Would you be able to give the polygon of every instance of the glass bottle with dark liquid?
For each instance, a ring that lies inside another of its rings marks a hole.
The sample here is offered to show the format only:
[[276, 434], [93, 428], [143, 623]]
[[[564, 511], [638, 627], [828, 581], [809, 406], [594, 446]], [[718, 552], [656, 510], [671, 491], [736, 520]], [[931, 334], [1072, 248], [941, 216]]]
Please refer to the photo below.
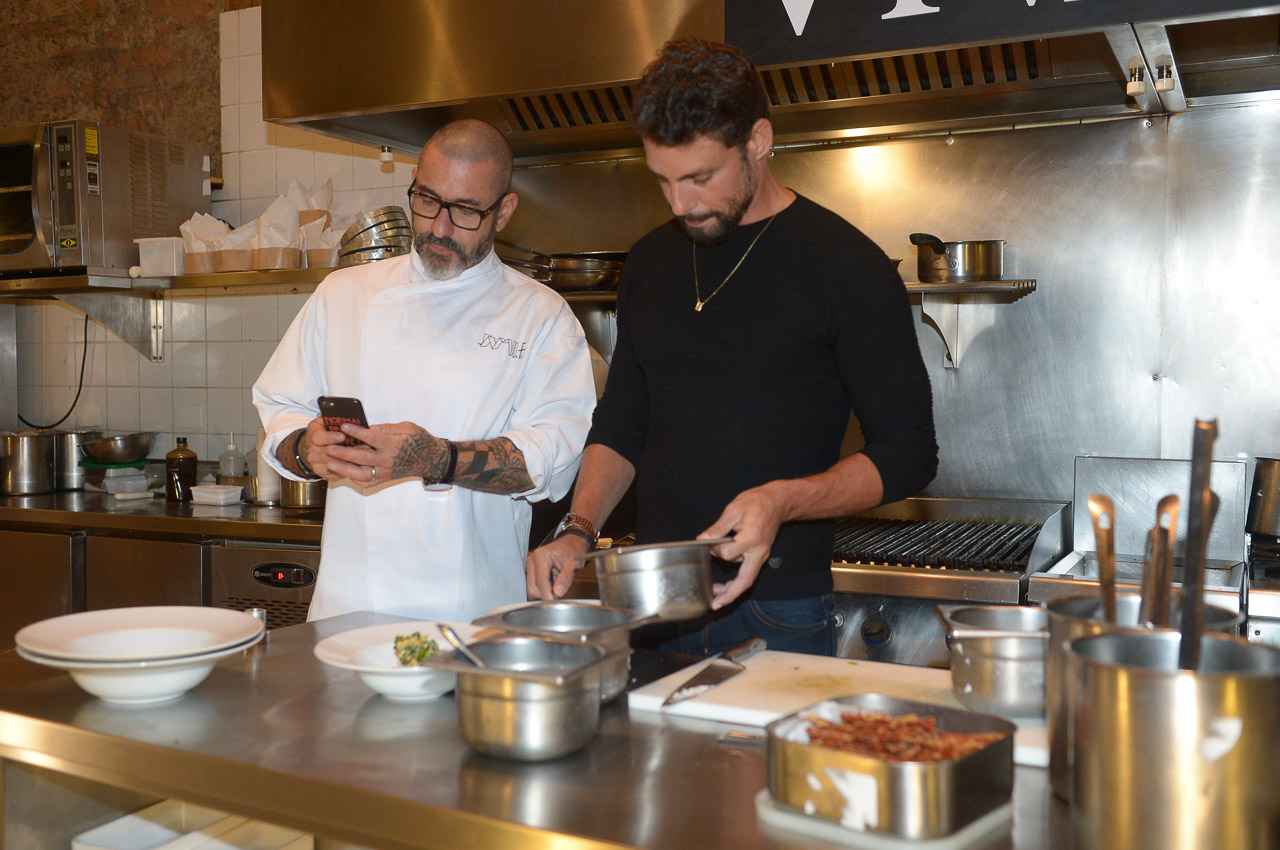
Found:
[[196, 484], [197, 468], [197, 454], [187, 447], [187, 438], [177, 436], [175, 448], [166, 455], [165, 490], [166, 500], [170, 502], [182, 502], [189, 501], [192, 495], [191, 488]]

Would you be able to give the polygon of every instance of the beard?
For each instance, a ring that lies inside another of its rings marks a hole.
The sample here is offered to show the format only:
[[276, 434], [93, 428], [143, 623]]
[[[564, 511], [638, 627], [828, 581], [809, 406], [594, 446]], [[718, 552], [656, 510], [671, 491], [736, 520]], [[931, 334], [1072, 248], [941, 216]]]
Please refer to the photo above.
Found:
[[[731, 236], [738, 226], [754, 198], [758, 187], [758, 182], [755, 172], [747, 166], [744, 153], [744, 165], [745, 179], [739, 192], [729, 201], [728, 208], [724, 211], [713, 211], [699, 217], [685, 216], [676, 218], [678, 223], [688, 238], [698, 245], [709, 247], [723, 243]], [[715, 222], [708, 228], [695, 228], [691, 226], [692, 221], [700, 223], [707, 221]]]
[[[487, 255], [493, 246], [497, 230], [492, 224], [488, 233], [473, 250], [469, 251], [462, 245], [456, 241], [447, 237], [437, 237], [429, 231], [422, 232], [415, 235], [413, 244], [416, 251], [420, 257], [429, 276], [436, 280], [444, 281], [455, 278], [465, 270], [475, 265]], [[443, 257], [428, 249], [427, 245], [434, 245], [448, 249], [454, 253], [454, 258]]]

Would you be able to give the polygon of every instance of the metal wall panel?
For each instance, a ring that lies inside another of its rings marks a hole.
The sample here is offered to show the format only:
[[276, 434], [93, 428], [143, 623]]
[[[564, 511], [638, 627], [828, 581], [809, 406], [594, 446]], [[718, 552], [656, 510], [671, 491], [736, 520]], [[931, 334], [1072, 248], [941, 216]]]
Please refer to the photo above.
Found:
[[1280, 233], [1280, 151], [1274, 142], [1280, 137], [1280, 103], [1264, 103], [1243, 107], [1196, 111], [1171, 118], [1169, 140], [1170, 236], [1168, 242], [1164, 356], [1166, 380], [1161, 409], [1161, 454], [1167, 457], [1190, 457], [1194, 417], [1219, 417], [1219, 435], [1214, 454], [1219, 458], [1280, 455], [1280, 272], [1266, 257]]
[[[959, 368], [943, 369], [943, 341], [923, 322], [916, 327], [934, 391], [942, 463], [929, 495], [1071, 500], [1075, 456], [1186, 458], [1194, 415], [1207, 410], [1220, 416], [1219, 458], [1280, 453], [1280, 288], [1255, 257], [1280, 229], [1280, 153], [1267, 143], [1280, 132], [1280, 105], [1265, 104], [1236, 109], [1200, 110], [1177, 116], [890, 141], [859, 147], [777, 151], [771, 165], [783, 183], [837, 211], [902, 262], [903, 278], [916, 280], [911, 231], [931, 232], [944, 239], [1007, 239], [1005, 278], [1036, 278], [1038, 291], [1008, 304], [995, 296], [975, 296], [958, 307]], [[670, 215], [660, 192], [640, 159], [524, 169], [515, 178], [522, 203], [506, 236], [546, 251], [621, 250]]]

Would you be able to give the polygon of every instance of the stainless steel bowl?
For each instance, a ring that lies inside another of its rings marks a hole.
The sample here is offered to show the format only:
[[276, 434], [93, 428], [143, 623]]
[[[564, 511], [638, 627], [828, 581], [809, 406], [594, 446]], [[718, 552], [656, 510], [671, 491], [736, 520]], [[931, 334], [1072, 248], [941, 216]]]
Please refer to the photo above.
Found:
[[712, 587], [710, 568], [710, 549], [728, 539], [695, 540], [610, 548], [579, 556], [578, 560], [594, 560], [601, 601], [607, 606], [629, 610], [636, 618], [651, 617], [666, 621], [695, 619], [710, 610]]
[[129, 463], [145, 459], [151, 450], [156, 436], [156, 432], [137, 432], [113, 436], [81, 443], [81, 448], [88, 459], [100, 463]]
[[479, 669], [454, 652], [426, 660], [425, 664], [450, 670], [457, 675], [456, 698], [462, 738], [470, 747], [487, 755], [523, 761], [545, 761], [580, 750], [595, 737], [599, 720], [601, 666], [606, 656], [603, 649], [593, 644], [544, 636], [507, 634], [471, 642], [468, 647], [489, 666]]
[[393, 205], [379, 208], [369, 212], [358, 215], [344, 232], [342, 238], [343, 242], [366, 230], [384, 223], [409, 223], [408, 216], [401, 207]]
[[994, 606], [940, 606], [935, 610], [947, 634], [951, 652], [950, 665], [953, 691], [960, 702], [973, 709], [1006, 717], [1042, 717], [1045, 710], [1045, 663], [1048, 638], [1048, 613], [1040, 607]]
[[515, 633], [556, 637], [594, 644], [602, 648], [609, 657], [601, 667], [601, 702], [608, 702], [623, 692], [629, 680], [630, 654], [629, 633], [639, 623], [628, 610], [574, 601], [539, 602], [473, 621], [474, 625]]
[[338, 267], [342, 268], [408, 254], [410, 249], [406, 247], [396, 246], [382, 246], [374, 248], [363, 249], [341, 254], [339, 258]]

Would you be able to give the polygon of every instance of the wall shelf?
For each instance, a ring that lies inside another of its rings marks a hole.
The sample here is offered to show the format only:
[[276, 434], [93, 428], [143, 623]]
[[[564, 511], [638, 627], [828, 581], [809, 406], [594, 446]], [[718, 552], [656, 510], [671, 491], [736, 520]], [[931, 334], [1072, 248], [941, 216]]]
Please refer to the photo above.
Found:
[[974, 295], [989, 295], [1006, 296], [1010, 303], [1036, 290], [1036, 279], [1018, 279], [1016, 280], [976, 281], [961, 283], [935, 283], [905, 282], [908, 293], [921, 295], [922, 320], [938, 332], [945, 346], [943, 365], [946, 369], [958, 368], [961, 352], [958, 330], [959, 324], [960, 302]]

